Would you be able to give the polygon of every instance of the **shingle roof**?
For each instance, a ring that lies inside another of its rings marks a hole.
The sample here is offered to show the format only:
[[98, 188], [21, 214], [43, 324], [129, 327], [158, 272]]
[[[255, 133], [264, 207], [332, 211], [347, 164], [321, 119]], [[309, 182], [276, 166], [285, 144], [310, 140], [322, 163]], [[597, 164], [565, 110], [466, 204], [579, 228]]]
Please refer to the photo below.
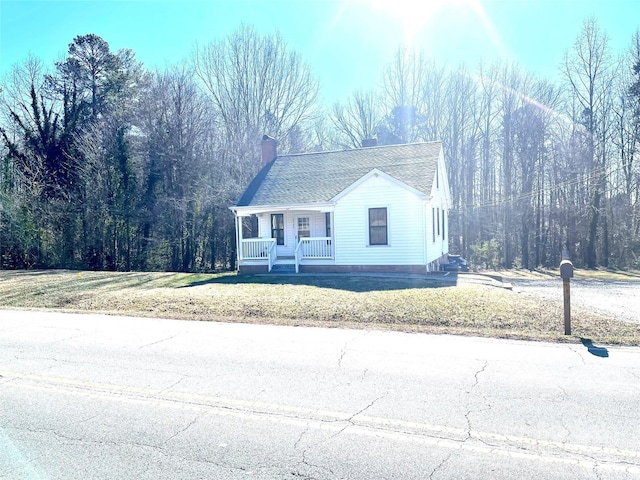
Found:
[[338, 151], [278, 156], [275, 160], [266, 165], [251, 183], [235, 206], [292, 205], [327, 202], [372, 170], [377, 169], [426, 194], [430, 193], [442, 142], [420, 143], [384, 146]]

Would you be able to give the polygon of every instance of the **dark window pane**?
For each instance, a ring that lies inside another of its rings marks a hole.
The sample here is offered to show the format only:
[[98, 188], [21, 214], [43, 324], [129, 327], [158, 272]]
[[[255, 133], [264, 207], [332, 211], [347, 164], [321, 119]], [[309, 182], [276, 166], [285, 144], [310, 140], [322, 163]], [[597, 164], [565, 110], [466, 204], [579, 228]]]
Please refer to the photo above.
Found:
[[271, 219], [272, 217], [272, 228], [277, 229], [283, 229], [284, 227], [283, 214], [272, 214]]
[[326, 237], [331, 237], [331, 216], [330, 212], [326, 212], [325, 215], [326, 233]]
[[443, 208], [442, 215], [442, 230], [443, 240], [445, 237], [445, 211]]
[[435, 223], [437, 220], [435, 216], [435, 208], [432, 207], [432, 241], [435, 243], [436, 240], [435, 235], [436, 226]]
[[372, 227], [370, 233], [370, 245], [386, 245], [387, 243], [386, 227]]
[[284, 245], [284, 225], [283, 214], [271, 214], [271, 222], [272, 228], [271, 237], [276, 239], [278, 245]]
[[387, 230], [387, 208], [371, 208], [369, 211], [369, 245], [385, 245], [388, 243]]
[[252, 215], [251, 217], [242, 217], [242, 237], [246, 239], [251, 238], [256, 238], [259, 236], [258, 227], [258, 219], [256, 215]]

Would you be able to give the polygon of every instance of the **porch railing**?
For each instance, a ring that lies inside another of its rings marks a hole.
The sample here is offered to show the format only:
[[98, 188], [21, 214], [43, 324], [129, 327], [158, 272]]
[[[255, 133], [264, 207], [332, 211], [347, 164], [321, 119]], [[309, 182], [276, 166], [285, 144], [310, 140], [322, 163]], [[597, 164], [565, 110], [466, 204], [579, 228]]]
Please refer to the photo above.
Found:
[[[295, 250], [295, 262], [296, 272], [299, 272], [299, 265], [302, 259], [329, 259], [333, 258], [333, 252], [332, 239], [329, 237], [304, 237], [299, 240]], [[250, 239], [243, 239], [241, 245], [241, 256], [240, 260], [266, 260], [268, 263], [268, 269], [270, 272], [277, 259], [276, 239], [270, 238], [254, 238]]]
[[296, 273], [298, 273], [300, 261], [303, 259], [328, 259], [333, 258], [332, 241], [331, 237], [304, 237], [299, 239], [298, 245], [295, 250], [295, 261]]
[[270, 259], [272, 250], [275, 251], [275, 244], [276, 240], [272, 238], [252, 238], [250, 239], [242, 239], [241, 260], [265, 260]]
[[271, 239], [274, 241], [270, 244], [268, 255], [269, 260], [268, 261], [268, 271], [270, 272], [272, 268], [276, 261], [277, 257], [276, 243], [275, 239]]

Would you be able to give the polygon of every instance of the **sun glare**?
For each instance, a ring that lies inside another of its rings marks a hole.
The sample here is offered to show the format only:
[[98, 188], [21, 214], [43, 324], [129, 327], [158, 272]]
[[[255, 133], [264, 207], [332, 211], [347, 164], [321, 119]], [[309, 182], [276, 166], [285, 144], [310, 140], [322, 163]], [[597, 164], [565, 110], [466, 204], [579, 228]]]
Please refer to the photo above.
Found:
[[419, 34], [433, 22], [438, 21], [438, 16], [442, 13], [456, 14], [469, 13], [475, 14], [494, 43], [499, 44], [499, 39], [482, 5], [482, 0], [368, 0], [372, 8], [383, 13], [389, 17], [395, 19], [401, 23], [405, 36], [404, 40], [407, 45], [412, 45]]

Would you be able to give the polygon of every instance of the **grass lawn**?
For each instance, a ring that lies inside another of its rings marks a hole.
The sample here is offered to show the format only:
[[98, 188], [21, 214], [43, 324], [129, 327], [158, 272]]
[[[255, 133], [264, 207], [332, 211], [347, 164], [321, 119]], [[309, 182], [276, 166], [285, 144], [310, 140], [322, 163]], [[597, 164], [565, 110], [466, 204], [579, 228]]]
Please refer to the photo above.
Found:
[[563, 308], [561, 304], [519, 295], [511, 291], [483, 285], [465, 284], [451, 285], [423, 278], [319, 276], [238, 276], [232, 274], [126, 273], [50, 270], [46, 271], [0, 271], [0, 308], [45, 309], [209, 321], [224, 321], [332, 327], [391, 329], [414, 332], [441, 333], [551, 341], [577, 341], [586, 337], [597, 343], [629, 345], [640, 345], [640, 325], [631, 324], [572, 308], [572, 336], [563, 336]]

